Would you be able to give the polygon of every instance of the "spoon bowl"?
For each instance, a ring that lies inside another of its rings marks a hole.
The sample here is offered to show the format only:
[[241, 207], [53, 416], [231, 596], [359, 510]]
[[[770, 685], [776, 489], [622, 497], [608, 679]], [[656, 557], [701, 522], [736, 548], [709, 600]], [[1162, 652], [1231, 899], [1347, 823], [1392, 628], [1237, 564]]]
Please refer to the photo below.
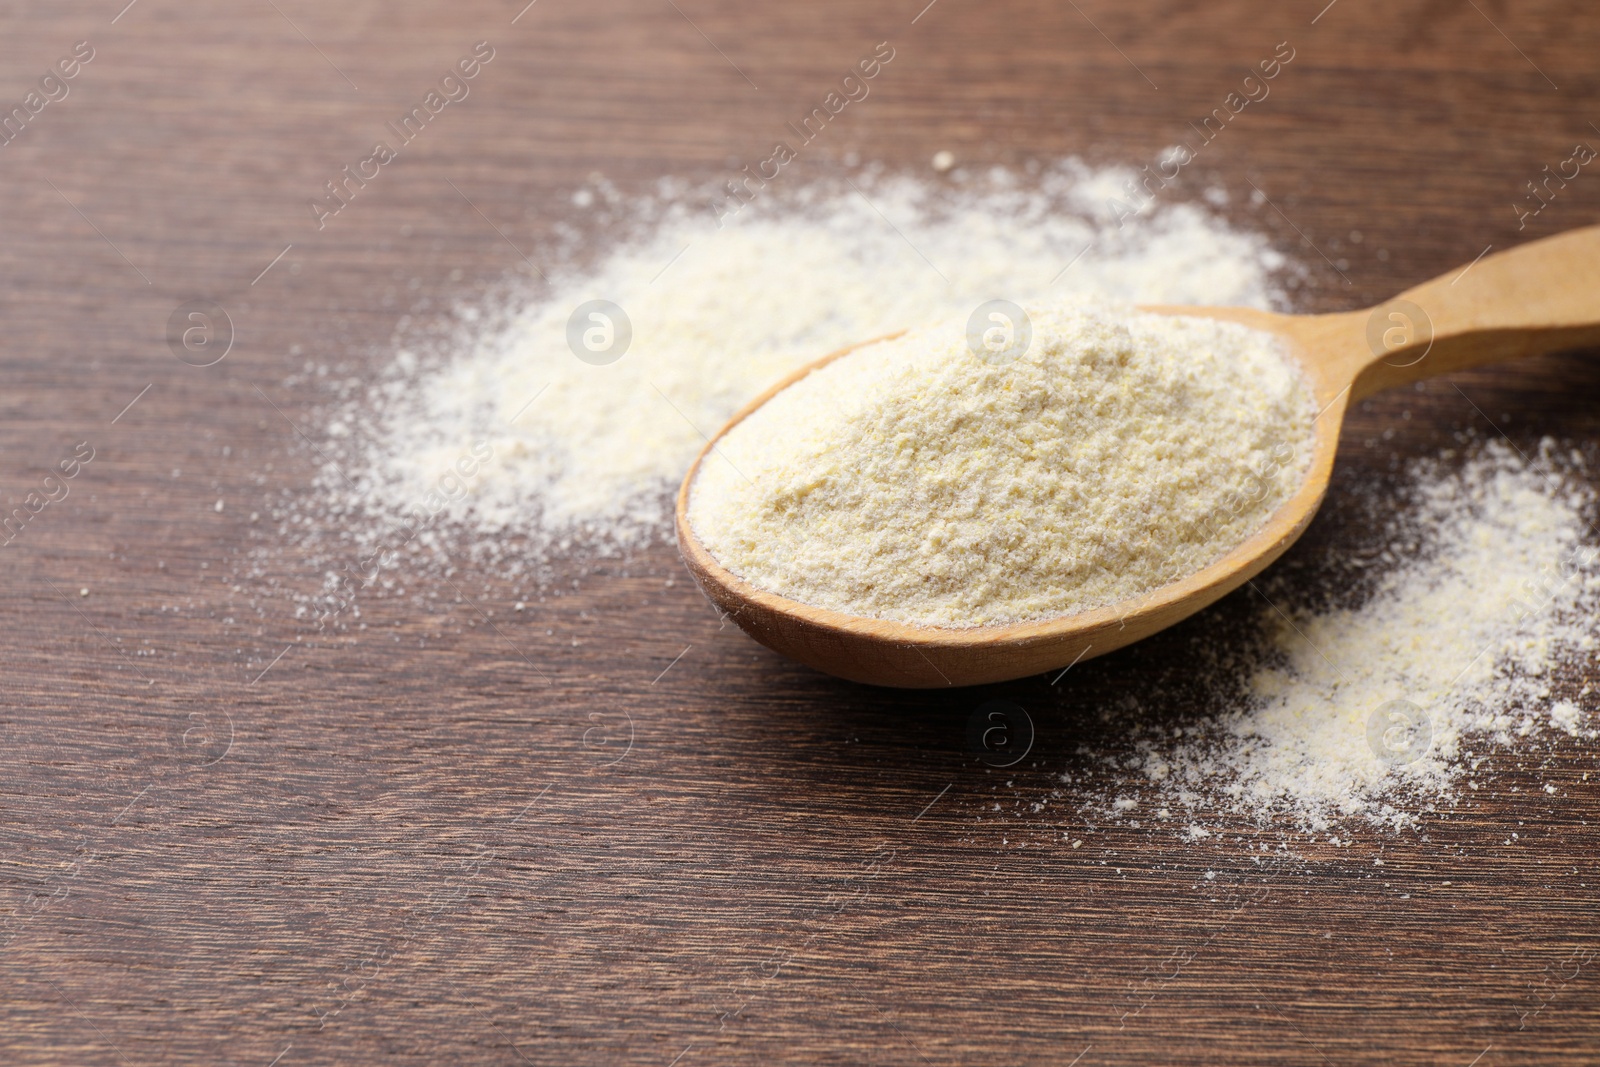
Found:
[[676, 496], [676, 529], [685, 563], [707, 597], [760, 644], [832, 675], [869, 684], [907, 688], [928, 688], [989, 683], [1057, 670], [1133, 643], [1188, 617], [1248, 582], [1284, 553], [1307, 528], [1326, 494], [1344, 416], [1350, 403], [1387, 388], [1477, 365], [1600, 344], [1600, 225], [1562, 234], [1475, 261], [1464, 269], [1415, 287], [1372, 309], [1317, 315], [1290, 315], [1243, 308], [1149, 307], [1144, 311], [1228, 320], [1277, 335], [1312, 385], [1318, 408], [1310, 463], [1299, 489], [1244, 541], [1194, 574], [1123, 601], [1073, 615], [1013, 624], [964, 628], [923, 627], [818, 608], [754, 587], [723, 567], [700, 543], [688, 517], [691, 490], [702, 464], [729, 430], [784, 389], [835, 359], [897, 334], [833, 352], [782, 380], [735, 415], [701, 450]]

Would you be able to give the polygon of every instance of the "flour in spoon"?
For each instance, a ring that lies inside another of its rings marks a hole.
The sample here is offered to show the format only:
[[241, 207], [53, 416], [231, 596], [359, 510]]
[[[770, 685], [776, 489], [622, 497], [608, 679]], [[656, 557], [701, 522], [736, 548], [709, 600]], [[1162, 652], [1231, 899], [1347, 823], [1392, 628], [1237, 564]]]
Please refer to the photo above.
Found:
[[802, 378], [736, 426], [705, 461], [691, 492], [690, 521], [703, 545], [727, 568], [755, 586], [816, 607], [916, 625], [957, 628], [1028, 621], [1076, 613], [1127, 600], [1197, 572], [1243, 542], [1302, 484], [1311, 456], [1316, 409], [1309, 384], [1274, 335], [1215, 320], [1154, 315], [1103, 307], [1033, 306], [927, 328], [856, 351]]

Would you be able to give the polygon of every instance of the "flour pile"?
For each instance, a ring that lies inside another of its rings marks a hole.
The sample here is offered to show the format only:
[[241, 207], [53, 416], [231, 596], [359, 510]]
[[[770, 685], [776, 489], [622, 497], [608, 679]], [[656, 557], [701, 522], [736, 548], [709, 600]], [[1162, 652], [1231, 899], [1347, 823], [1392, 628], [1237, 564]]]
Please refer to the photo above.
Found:
[[[1551, 472], [1560, 456], [1548, 440], [1538, 457], [1525, 458], [1499, 442], [1484, 447], [1457, 471], [1426, 462], [1415, 467], [1413, 497], [1390, 536], [1418, 547], [1404, 563], [1385, 550], [1376, 587], [1360, 606], [1317, 611], [1298, 610], [1279, 584], [1270, 586], [1262, 617], [1269, 635], [1250, 669], [1241, 705], [1201, 727], [1145, 736], [1137, 762], [1154, 797], [1122, 796], [1122, 811], [1180, 810], [1196, 818], [1285, 816], [1292, 823], [1315, 831], [1352, 819], [1396, 828], [1416, 821], [1417, 811], [1448, 807], [1493, 749], [1547, 730], [1593, 739], [1595, 732], [1575, 703], [1555, 693], [1559, 665], [1592, 659], [1600, 597], [1600, 554], [1589, 521], [1593, 494]], [[1206, 685], [1226, 688], [1218, 677]]]
[[[624, 219], [632, 234], [586, 266], [546, 267], [552, 282], [530, 282], [502, 316], [466, 309], [459, 334], [433, 350], [403, 340], [387, 380], [364, 390], [326, 420], [328, 525], [370, 542], [383, 541], [383, 525], [424, 520], [457, 524], [456, 547], [478, 556], [545, 554], [575, 545], [600, 552], [645, 544], [670, 534], [670, 493], [707, 435], [774, 380], [842, 345], [968, 313], [989, 299], [1048, 304], [1083, 296], [1138, 302], [1275, 305], [1288, 264], [1258, 236], [1235, 230], [1203, 206], [1160, 206], [1123, 227], [1095, 218], [1132, 172], [1069, 161], [1028, 175], [996, 170], [964, 180], [858, 176], [854, 184], [800, 186], [756, 200], [719, 229], [700, 191], [666, 184], [652, 198], [625, 198], [604, 183], [573, 198], [578, 210]], [[525, 539], [513, 552], [502, 548], [509, 536]], [[425, 551], [427, 535], [406, 542]]]
[[691, 492], [690, 521], [705, 547], [724, 566], [755, 586], [813, 606], [916, 625], [956, 628], [1018, 622], [1078, 613], [1135, 597], [1199, 571], [1247, 538], [1298, 488], [1310, 463], [1316, 407], [1309, 385], [1275, 336], [1233, 323], [1104, 309], [1032, 306], [1001, 313], [992, 345], [968, 321], [951, 321], [857, 350], [800, 379], [736, 425], [702, 466]]

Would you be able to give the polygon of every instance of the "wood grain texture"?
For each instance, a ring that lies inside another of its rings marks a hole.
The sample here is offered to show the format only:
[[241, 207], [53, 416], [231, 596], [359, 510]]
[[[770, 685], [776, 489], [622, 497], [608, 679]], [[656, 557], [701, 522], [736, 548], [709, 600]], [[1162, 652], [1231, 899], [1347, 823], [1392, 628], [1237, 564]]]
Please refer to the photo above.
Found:
[[[1227, 187], [1235, 216], [1308, 265], [1297, 311], [1363, 308], [1481, 253], [1600, 220], [1600, 178], [1586, 170], [1525, 221], [1526, 184], [1599, 137], [1600, 24], [1587, 0], [976, 3], [495, 2], [224, 5], [74, 2], [0, 8], [0, 103], [18, 102], [79, 40], [95, 58], [0, 153], [0, 274], [7, 390], [0, 397], [0, 492], [8, 512], [84, 440], [95, 458], [7, 547], [0, 801], [0, 1059], [9, 1064], [754, 1063], [1593, 1064], [1600, 1046], [1600, 806], [1593, 748], [1569, 741], [1496, 756], [1490, 785], [1415, 833], [1295, 842], [1301, 864], [1252, 863], [1237, 839], [1183, 843], [1173, 831], [1098, 824], [1059, 790], [1062, 770], [1087, 789], [1101, 773], [1082, 751], [1131, 752], [1115, 711], [1127, 691], [1160, 692], [1175, 728], [1196, 717], [1194, 638], [1243, 624], [1252, 607], [1236, 596], [1151, 641], [1051, 678], [962, 691], [888, 692], [831, 680], [760, 649], [705, 606], [667, 544], [632, 562], [588, 561], [570, 593], [515, 612], [516, 585], [463, 563], [451, 589], [363, 604], [360, 626], [326, 638], [291, 609], [321, 579], [250, 515], [307, 496], [320, 460], [299, 436], [334, 377], [371, 377], [402, 318], [425, 320], [494, 286], [570, 222], [570, 191], [594, 171], [633, 191], [666, 173], [710, 179], [766, 153], [773, 133], [882, 39], [898, 50], [870, 98], [796, 166], [795, 176], [831, 173], [848, 154], [915, 167], [943, 148], [967, 162], [1154, 161], [1283, 40], [1297, 51], [1270, 94], [1206, 145], [1173, 197]], [[1289, 579], [1370, 540], [1377, 505], [1407, 459], [1454, 447], [1462, 433], [1600, 446], [1600, 364], [1590, 351], [1477, 370], [1354, 404], [1324, 513], [1276, 569]], [[305, 203], [482, 39], [497, 51], [471, 88], [320, 231]], [[1038, 729], [1030, 758], [998, 771], [965, 750], [968, 716], [995, 696], [1024, 705]], [[201, 296], [225, 306], [235, 333], [227, 359], [204, 369], [177, 362], [164, 339], [174, 308]], [[1596, 673], [1581, 661], [1551, 681], [1573, 694]]]

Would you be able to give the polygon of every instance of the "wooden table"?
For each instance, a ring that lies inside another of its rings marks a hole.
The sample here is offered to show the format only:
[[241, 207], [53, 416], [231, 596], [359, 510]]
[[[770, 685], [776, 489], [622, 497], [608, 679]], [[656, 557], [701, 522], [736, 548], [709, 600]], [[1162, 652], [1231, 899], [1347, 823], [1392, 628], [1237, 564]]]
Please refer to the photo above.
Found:
[[[1500, 755], [1492, 786], [1414, 834], [1358, 832], [1347, 849], [1306, 848], [1295, 865], [1251, 864], [1240, 845], [1088, 822], [1069, 802], [1030, 812], [1085, 744], [1116, 752], [1119, 687], [1183, 654], [1183, 632], [1081, 667], [1068, 685], [1037, 678], [980, 691], [901, 693], [841, 684], [771, 656], [707, 609], [667, 547], [585, 576], [577, 593], [517, 614], [511, 584], [467, 566], [431, 615], [397, 599], [364, 606], [364, 629], [319, 636], [289, 600], [321, 581], [249, 516], [267, 502], [307, 498], [318, 457], [299, 436], [334, 376], [376, 376], [396, 326], [483, 294], [569, 218], [570, 191], [596, 170], [627, 190], [667, 173], [707, 179], [755, 153], [879, 40], [894, 43], [895, 63], [804, 169], [848, 155], [922, 168], [937, 149], [967, 161], [1151, 161], [1286, 40], [1294, 62], [1198, 159], [1179, 196], [1259, 185], [1273, 211], [1234, 198], [1239, 217], [1309, 266], [1302, 311], [1367, 304], [1494, 248], [1600, 220], [1600, 177], [1585, 172], [1519, 229], [1525, 185], [1583, 141], [1600, 146], [1600, 24], [1588, 0], [1250, 0], [978, 4], [963, 0], [737, 5], [719, 0], [384, 3], [73, 1], [0, 14], [0, 101], [10, 107], [83, 40], [94, 55], [0, 152], [0, 248], [6, 373], [0, 455], [7, 514], [81, 441], [95, 458], [5, 549], [0, 1061], [21, 1064], [597, 1063], [1592, 1064], [1600, 1061], [1600, 806], [1592, 745]], [[1600, 444], [1600, 369], [1590, 352], [1475, 374], [1365, 404], [1354, 415], [1331, 503], [1292, 559], [1313, 560], [1358, 537], [1352, 491], [1484, 424], [1474, 403], [1524, 448], [1544, 434]], [[320, 230], [306, 201], [481, 40], [496, 51], [470, 89]], [[996, 696], [1027, 707], [1039, 733], [1030, 759], [1002, 772], [973, 759], [963, 737], [972, 709]], [[221, 303], [232, 322], [232, 351], [213, 367], [186, 366], [168, 349], [168, 318], [197, 297]], [[1572, 663], [1561, 684], [1593, 678], [1592, 663]]]

